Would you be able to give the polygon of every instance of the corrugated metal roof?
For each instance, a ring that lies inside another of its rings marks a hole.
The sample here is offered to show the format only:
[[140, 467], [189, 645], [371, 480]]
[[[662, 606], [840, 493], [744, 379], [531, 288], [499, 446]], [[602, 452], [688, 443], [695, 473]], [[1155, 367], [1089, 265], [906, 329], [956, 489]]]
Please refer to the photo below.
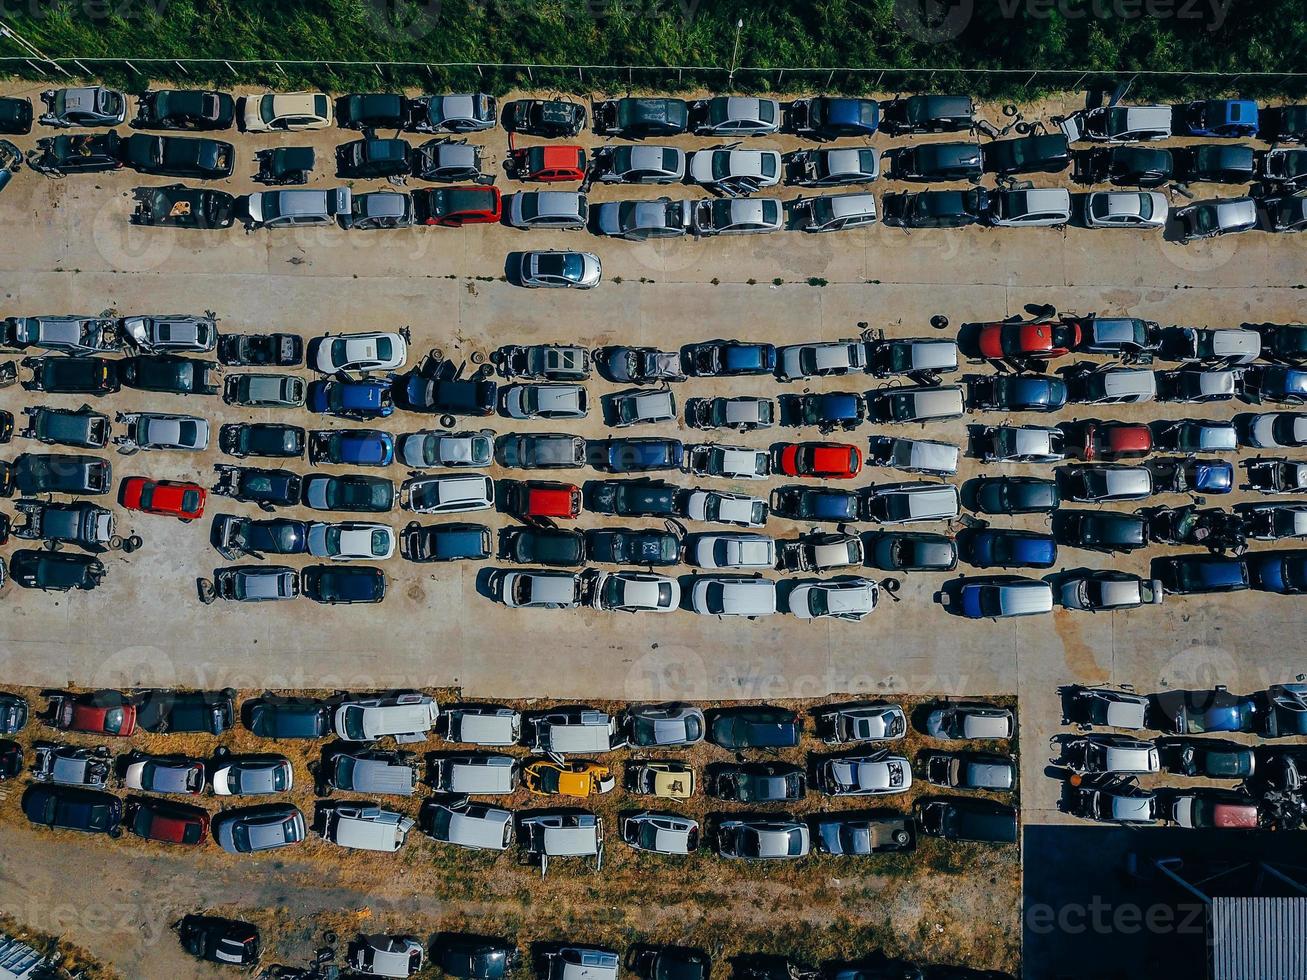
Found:
[[0, 980], [26, 980], [34, 975], [36, 969], [44, 964], [44, 957], [30, 946], [0, 933]]
[[1307, 980], [1307, 898], [1253, 898], [1217, 897], [1212, 899], [1208, 920], [1212, 980]]

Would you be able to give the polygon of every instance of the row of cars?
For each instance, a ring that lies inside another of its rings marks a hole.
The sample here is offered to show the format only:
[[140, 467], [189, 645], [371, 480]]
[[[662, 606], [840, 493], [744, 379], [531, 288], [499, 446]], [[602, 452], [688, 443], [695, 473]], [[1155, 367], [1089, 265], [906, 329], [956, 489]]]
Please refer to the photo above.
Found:
[[[529, 962], [516, 941], [506, 938], [459, 933], [439, 933], [427, 945], [413, 935], [377, 933], [356, 935], [347, 945], [344, 962], [355, 975], [408, 978], [434, 966], [444, 976], [461, 980], [506, 980], [530, 966], [538, 980], [617, 980], [625, 974], [648, 980], [710, 980], [713, 960], [706, 951], [692, 947], [640, 944], [631, 946], [624, 956], [607, 946], [570, 942], [531, 943]], [[777, 956], [745, 955], [731, 960], [731, 980], [1005, 980], [1006, 975], [962, 967], [923, 967], [904, 959], [890, 959], [880, 953], [857, 959], [833, 961], [814, 971]], [[262, 955], [259, 929], [250, 923], [208, 915], [187, 915], [174, 926], [185, 949], [199, 959], [253, 968]], [[307, 970], [278, 966], [274, 975], [282, 980], [325, 980], [320, 960]]]
[[[1291, 681], [1248, 695], [1237, 695], [1220, 686], [1210, 690], [1176, 690], [1145, 696], [1128, 689], [1069, 687], [1062, 691], [1064, 723], [1075, 723], [1086, 733], [1068, 737], [1055, 735], [1053, 766], [1068, 777], [1059, 807], [1083, 818], [1129, 825], [1151, 825], [1166, 821], [1180, 827], [1206, 829], [1301, 828], [1307, 815], [1303, 778], [1307, 770], [1307, 746], [1254, 744], [1209, 736], [1237, 732], [1272, 739], [1307, 736], [1307, 685]], [[1139, 777], [1163, 773], [1233, 784], [1238, 788], [1140, 786]], [[1140, 737], [1148, 728], [1173, 734], [1155, 739]], [[1112, 734], [1093, 732], [1094, 728], [1118, 729]]]
[[[481, 850], [506, 851], [514, 840], [546, 870], [550, 857], [603, 857], [603, 821], [596, 814], [570, 807], [519, 813], [471, 801], [472, 796], [513, 794], [521, 782], [532, 795], [592, 796], [615, 788], [611, 767], [567, 756], [601, 754], [625, 746], [670, 750], [707, 741], [734, 752], [791, 748], [799, 744], [804, 719], [788, 709], [764, 705], [703, 711], [681, 702], [632, 706], [619, 716], [582, 705], [526, 713], [497, 705], [462, 704], [440, 712], [433, 698], [417, 691], [373, 696], [340, 695], [324, 700], [263, 697], [242, 706], [241, 720], [254, 734], [273, 739], [343, 738], [323, 751], [318, 790], [411, 796], [420, 776], [412, 753], [381, 751], [374, 743], [392, 737], [401, 745], [424, 742], [433, 729], [452, 742], [499, 748], [523, 744], [545, 756], [527, 761], [501, 752], [437, 753], [428, 758], [428, 782], [438, 793], [424, 802], [418, 821], [367, 802], [319, 800], [313, 826], [324, 839], [355, 850], [396, 851], [416, 824], [438, 841]], [[289, 791], [295, 775], [287, 758], [273, 754], [235, 755], [221, 749], [210, 763], [189, 757], [135, 752], [114, 759], [107, 749], [45, 742], [37, 744], [23, 810], [33, 823], [118, 836], [124, 823], [123, 801], [103, 789], [113, 779], [144, 794], [127, 800], [126, 827], [139, 837], [173, 843], [200, 844], [210, 831], [210, 815], [200, 807], [158, 799], [162, 795], [196, 796], [208, 787], [218, 796], [269, 795]], [[719, 855], [754, 860], [806, 856], [814, 835], [820, 852], [857, 855], [915, 847], [914, 823], [901, 815], [869, 813], [822, 814], [805, 821], [779, 814], [725, 813], [710, 820]], [[908, 723], [901, 707], [887, 702], [855, 702], [819, 707], [813, 713], [819, 736], [830, 745], [848, 747], [839, 755], [810, 758], [814, 787], [830, 797], [867, 797], [905, 793], [912, 785], [912, 763], [878, 744], [904, 737]], [[42, 721], [63, 732], [130, 738], [136, 731], [221, 733], [235, 723], [234, 692], [101, 692], [91, 694], [51, 693]], [[808, 777], [803, 769], [784, 762], [745, 762], [710, 764], [705, 787], [717, 799], [758, 806], [802, 799]], [[211, 822], [214, 839], [229, 853], [259, 852], [302, 841], [308, 832], [301, 811], [287, 803], [225, 809]], [[921, 830], [950, 839], [1012, 841], [1017, 831], [1014, 809], [977, 798], [919, 800]], [[1016, 767], [1004, 754], [965, 752], [928, 752], [920, 761], [929, 782], [943, 788], [1012, 791]], [[1009, 739], [1016, 728], [1011, 711], [979, 702], [942, 702], [931, 707], [922, 723], [925, 734], [943, 740]], [[621, 837], [636, 850], [675, 855], [698, 850], [700, 823], [672, 812], [645, 810], [622, 813]], [[636, 794], [683, 801], [696, 793], [695, 769], [671, 757], [629, 761], [623, 785]], [[0, 701], [6, 734], [21, 730], [28, 718], [27, 701], [5, 694]], [[0, 756], [7, 778], [24, 768], [18, 743], [4, 742]]]

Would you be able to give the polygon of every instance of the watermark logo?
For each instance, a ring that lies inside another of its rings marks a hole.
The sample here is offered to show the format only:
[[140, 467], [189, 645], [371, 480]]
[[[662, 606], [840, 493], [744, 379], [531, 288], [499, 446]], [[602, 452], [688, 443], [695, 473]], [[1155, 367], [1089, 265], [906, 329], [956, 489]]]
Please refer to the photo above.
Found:
[[421, 40], [434, 31], [440, 20], [442, 0], [367, 0], [362, 5], [365, 22], [375, 33], [390, 40]]
[[892, 13], [894, 21], [907, 35], [926, 43], [941, 43], [954, 40], [968, 27], [974, 12], [974, 0], [895, 0]]

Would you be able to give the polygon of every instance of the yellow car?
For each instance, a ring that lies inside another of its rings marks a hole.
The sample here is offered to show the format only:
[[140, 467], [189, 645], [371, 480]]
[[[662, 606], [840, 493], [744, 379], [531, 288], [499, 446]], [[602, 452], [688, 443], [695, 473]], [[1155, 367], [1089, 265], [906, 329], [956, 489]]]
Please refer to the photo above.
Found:
[[529, 762], [523, 770], [523, 781], [528, 790], [534, 795], [561, 795], [584, 798], [592, 795], [608, 793], [615, 787], [615, 780], [609, 767], [585, 760], [563, 761], [543, 759]]
[[634, 793], [672, 799], [687, 799], [695, 793], [695, 772], [689, 765], [680, 762], [662, 761], [641, 761], [627, 764], [626, 777], [628, 789]]

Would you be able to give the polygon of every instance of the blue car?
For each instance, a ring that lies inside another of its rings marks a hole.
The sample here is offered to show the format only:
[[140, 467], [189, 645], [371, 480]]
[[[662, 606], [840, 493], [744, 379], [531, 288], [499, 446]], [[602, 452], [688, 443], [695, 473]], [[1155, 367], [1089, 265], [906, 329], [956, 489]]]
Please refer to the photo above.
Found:
[[790, 106], [792, 128], [798, 134], [822, 141], [846, 137], [872, 136], [876, 133], [879, 121], [879, 105], [876, 100], [867, 98], [833, 97], [817, 97], [797, 101]]
[[797, 397], [795, 403], [796, 408], [795, 419], [798, 424], [816, 426], [826, 430], [838, 428], [853, 429], [862, 423], [866, 417], [866, 401], [860, 393], [837, 391], [833, 392], [806, 394]]
[[860, 520], [860, 498], [856, 492], [840, 490], [797, 486], [781, 487], [773, 492], [771, 502], [772, 513], [777, 516], [800, 520], [835, 522], [850, 522]]
[[604, 442], [604, 468], [611, 473], [629, 473], [676, 469], [680, 467], [684, 452], [683, 445], [679, 440], [659, 437], [636, 437], [632, 438], [611, 438]]
[[310, 412], [329, 414], [337, 417], [360, 420], [389, 417], [394, 411], [390, 381], [375, 380], [353, 380], [343, 381], [332, 378], [312, 382], [307, 388], [306, 405]]
[[1151, 726], [1178, 734], [1250, 732], [1255, 730], [1257, 710], [1256, 701], [1249, 696], [1231, 694], [1225, 687], [1219, 686], [1211, 690], [1178, 690], [1163, 692], [1152, 697]]
[[1307, 549], [1288, 550], [1254, 553], [1246, 557], [1250, 581], [1253, 589], [1287, 595], [1307, 594]]
[[726, 377], [770, 374], [774, 372], [776, 364], [776, 348], [772, 344], [743, 342], [727, 340], [715, 340], [687, 346], [683, 350], [683, 357], [689, 374], [700, 377]]
[[1247, 369], [1242, 379], [1242, 394], [1245, 400], [1254, 403], [1269, 402], [1281, 404], [1301, 404], [1307, 402], [1307, 370], [1280, 365], [1255, 365]]
[[328, 463], [341, 465], [386, 466], [393, 462], [395, 455], [394, 437], [389, 432], [367, 429], [345, 429], [341, 430], [317, 430], [311, 433], [309, 444], [309, 460], [311, 464]]
[[1256, 137], [1259, 127], [1259, 112], [1257, 104], [1251, 100], [1229, 99], [1216, 99], [1192, 102], [1182, 108], [1178, 115], [1180, 135], [1232, 138]]
[[1225, 494], [1233, 491], [1234, 479], [1234, 465], [1230, 461], [1211, 458], [1187, 457], [1183, 458], [1165, 458], [1154, 460], [1150, 467], [1154, 482], [1154, 493], [1194, 493]]
[[1057, 558], [1057, 543], [1051, 534], [1005, 528], [983, 528], [968, 534], [959, 535], [959, 542], [963, 547], [964, 560], [978, 567], [1022, 567], [1045, 568], [1053, 566]]
[[990, 411], [1017, 411], [1054, 412], [1065, 406], [1068, 396], [1067, 386], [1062, 380], [1038, 375], [995, 375], [976, 378], [968, 381], [969, 399], [974, 409]]
[[1187, 554], [1174, 557], [1158, 559], [1153, 562], [1153, 577], [1160, 580], [1166, 592], [1178, 595], [1211, 594], [1243, 590], [1248, 588], [1249, 576], [1247, 563], [1241, 558], [1210, 554]]
[[[1045, 582], [1014, 576], [987, 576], [970, 579], [963, 579], [957, 588], [957, 611], [964, 617], [974, 619], [1016, 617], [1049, 613], [1053, 607], [1052, 588]], [[947, 588], [942, 594], [945, 599], [950, 598]]]

